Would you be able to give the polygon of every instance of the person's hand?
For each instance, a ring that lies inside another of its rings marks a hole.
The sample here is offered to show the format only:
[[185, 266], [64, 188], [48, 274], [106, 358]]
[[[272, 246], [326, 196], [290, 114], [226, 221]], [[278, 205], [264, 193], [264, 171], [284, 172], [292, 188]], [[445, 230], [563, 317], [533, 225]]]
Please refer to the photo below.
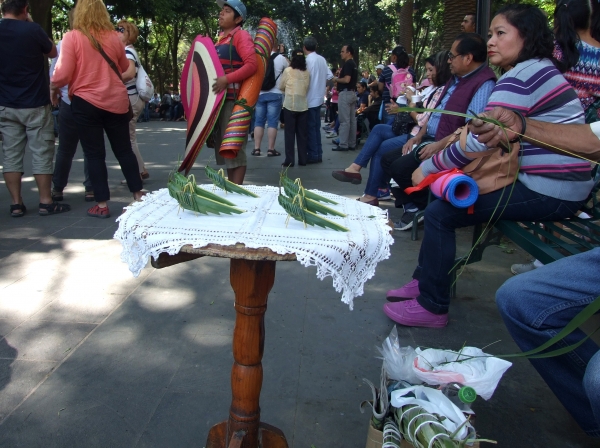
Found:
[[[517, 137], [516, 133], [506, 129], [506, 133], [498, 126], [494, 124], [485, 122], [476, 118], [469, 122], [469, 131], [475, 136], [477, 136], [477, 140], [489, 147], [496, 147], [502, 142], [506, 142], [507, 135], [510, 141]], [[509, 128], [517, 132], [522, 132], [521, 126], [522, 126], [520, 118], [513, 112], [505, 108], [497, 107], [480, 115], [483, 116], [496, 119]]]
[[228, 84], [226, 76], [221, 76], [217, 78], [216, 78], [215, 82], [212, 86], [213, 93], [218, 94], [226, 90]]
[[412, 176], [412, 180], [413, 186], [418, 186], [425, 178], [425, 177], [420, 166], [413, 172]]
[[415, 93], [411, 89], [407, 88], [405, 92], [405, 93], [407, 100], [408, 104], [413, 103], [412, 98]]
[[56, 107], [59, 105], [60, 96], [60, 92], [58, 88], [51, 85], [50, 88], [50, 94], [51, 104]]
[[390, 103], [385, 105], [385, 108], [388, 115], [393, 115], [398, 113], [399, 106], [392, 100], [390, 100]]
[[414, 145], [417, 145], [421, 143], [421, 138], [419, 137], [414, 137], [409, 139], [402, 149], [402, 154], [405, 155], [411, 152]]
[[419, 157], [422, 160], [426, 160], [430, 158], [437, 153], [443, 149], [443, 145], [439, 142], [433, 142], [423, 147], [420, 152]]

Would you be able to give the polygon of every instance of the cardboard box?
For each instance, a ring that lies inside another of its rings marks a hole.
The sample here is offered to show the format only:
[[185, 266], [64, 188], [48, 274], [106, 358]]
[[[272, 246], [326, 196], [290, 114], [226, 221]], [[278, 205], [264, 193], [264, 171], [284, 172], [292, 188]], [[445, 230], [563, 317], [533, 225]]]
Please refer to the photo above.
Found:
[[[367, 439], [365, 448], [382, 448], [383, 442], [383, 435], [382, 431], [375, 429], [369, 422], [368, 428]], [[412, 444], [407, 441], [403, 439], [401, 442], [401, 448], [415, 448]], [[475, 442], [470, 448], [479, 448], [479, 442]]]
[[367, 440], [365, 448], [382, 448], [383, 442], [383, 435], [382, 431], [375, 429], [369, 422], [368, 429]]

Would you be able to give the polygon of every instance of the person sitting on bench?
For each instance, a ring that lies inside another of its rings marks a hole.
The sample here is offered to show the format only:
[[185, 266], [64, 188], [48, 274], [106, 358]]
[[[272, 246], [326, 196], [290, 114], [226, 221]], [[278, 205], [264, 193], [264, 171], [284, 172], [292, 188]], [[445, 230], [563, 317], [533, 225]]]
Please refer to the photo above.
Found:
[[[521, 164], [517, 179], [509, 193], [501, 189], [479, 196], [471, 213], [466, 209], [460, 209], [443, 200], [430, 202], [425, 212], [425, 232], [416, 269], [411, 282], [396, 290], [389, 291], [387, 297], [392, 302], [384, 305], [384, 313], [396, 322], [407, 326], [440, 327], [447, 325], [451, 282], [450, 272], [454, 263], [456, 251], [455, 229], [502, 218], [515, 221], [540, 219], [556, 221], [573, 216], [584, 203], [593, 185], [590, 163], [567, 155], [558, 155], [531, 144], [523, 144], [520, 149]], [[509, 104], [524, 114], [533, 116], [542, 121], [569, 123], [584, 123], [583, 110], [575, 92], [552, 62], [553, 36], [543, 12], [535, 6], [519, 4], [505, 6], [495, 16], [490, 26], [490, 38], [487, 45], [490, 62], [505, 72], [496, 85], [488, 102], [488, 107]], [[465, 153], [485, 151], [487, 147], [470, 134], [463, 149], [458, 141], [422, 163], [413, 175], [413, 184], [418, 185], [426, 175], [448, 169], [465, 167], [471, 160]]]

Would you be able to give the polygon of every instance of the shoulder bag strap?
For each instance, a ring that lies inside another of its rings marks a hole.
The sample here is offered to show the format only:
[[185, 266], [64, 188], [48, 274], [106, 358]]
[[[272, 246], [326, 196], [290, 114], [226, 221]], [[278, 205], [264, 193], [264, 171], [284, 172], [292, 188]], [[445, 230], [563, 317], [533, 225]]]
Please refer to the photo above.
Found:
[[90, 40], [92, 44], [100, 53], [117, 75], [121, 81], [123, 83], [123, 79], [121, 73], [118, 68], [114, 62], [106, 53], [103, 49], [101, 45], [96, 41], [94, 37], [90, 35]]

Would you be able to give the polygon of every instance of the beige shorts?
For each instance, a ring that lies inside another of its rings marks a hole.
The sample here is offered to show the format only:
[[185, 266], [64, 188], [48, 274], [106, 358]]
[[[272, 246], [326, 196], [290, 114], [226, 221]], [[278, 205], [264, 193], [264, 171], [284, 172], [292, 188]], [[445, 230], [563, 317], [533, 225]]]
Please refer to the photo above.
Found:
[[55, 141], [51, 109], [50, 105], [34, 108], [18, 109], [0, 106], [0, 132], [3, 137], [3, 172], [7, 173], [16, 172], [24, 173], [23, 160], [27, 146], [32, 154], [32, 174], [53, 174], [53, 161], [55, 150]]
[[238, 152], [236, 157], [232, 159], [223, 158], [219, 153], [219, 149], [227, 126], [232, 114], [235, 103], [233, 100], [226, 100], [222, 108], [215, 126], [219, 126], [219, 132], [216, 133], [215, 144], [215, 156], [217, 165], [225, 165], [227, 169], [237, 168], [238, 167], [247, 165], [247, 161], [245, 149], [247, 142], [247, 134], [244, 140], [242, 147]]

